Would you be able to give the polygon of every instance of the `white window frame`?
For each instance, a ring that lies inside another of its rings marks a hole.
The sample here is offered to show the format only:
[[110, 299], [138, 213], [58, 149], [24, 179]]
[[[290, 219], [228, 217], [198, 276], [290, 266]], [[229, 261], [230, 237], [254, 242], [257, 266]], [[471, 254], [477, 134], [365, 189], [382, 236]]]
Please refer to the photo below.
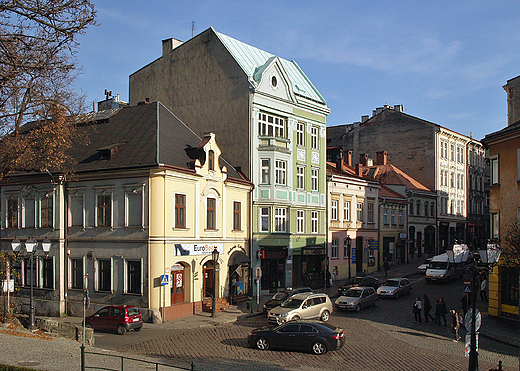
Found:
[[338, 219], [338, 205], [339, 201], [337, 200], [331, 200], [331, 220], [337, 221]]
[[364, 213], [363, 207], [363, 203], [362, 201], [358, 201], [357, 204], [357, 211], [356, 216], [357, 214], [357, 220], [358, 222], [362, 222], [364, 221], [363, 217], [364, 217], [363, 213]]
[[399, 225], [404, 225], [404, 210], [402, 209], [400, 209], [398, 213], [398, 219]]
[[275, 184], [278, 185], [283, 185], [283, 186], [287, 185], [287, 161], [283, 160], [275, 160]]
[[[68, 211], [67, 209], [68, 215], [68, 227], [73, 227], [72, 222], [73, 222], [72, 213], [72, 198], [81, 198], [82, 222], [80, 226], [76, 226], [74, 227], [85, 228], [86, 224], [86, 213], [85, 208], [86, 198], [85, 191], [86, 187], [76, 187], [72, 188], [68, 188]], [[97, 194], [96, 197], [97, 200]]]
[[[85, 276], [86, 272], [85, 257], [69, 257], [68, 262], [69, 280], [68, 284], [68, 288], [72, 290], [80, 290], [84, 289], [85, 285]], [[81, 260], [82, 262], [82, 284], [81, 288], [73, 288], [72, 285], [73, 280], [72, 267], [72, 261], [74, 260]]]
[[345, 201], [344, 204], [344, 220], [346, 221], [350, 221], [351, 219], [351, 211], [350, 213], [351, 205], [351, 201]]
[[384, 208], [383, 211], [383, 223], [386, 225], [390, 224], [389, 223], [389, 217], [388, 208]]
[[499, 155], [497, 154], [489, 157], [490, 161], [490, 185], [498, 185], [500, 182], [500, 173], [499, 169], [500, 165], [499, 160]]
[[311, 212], [311, 233], [315, 234], [319, 233], [319, 212], [314, 210], [312, 211]]
[[[38, 288], [46, 290], [55, 290], [56, 286], [56, 264], [55, 257], [53, 256], [47, 256], [45, 257], [38, 257], [37, 262], [37, 269], [38, 275], [37, 273]], [[52, 287], [48, 288], [44, 288], [43, 285], [44, 280], [43, 277], [44, 272], [43, 271], [44, 264], [43, 263], [45, 259], [50, 259], [52, 262]]]
[[[270, 224], [270, 208], [268, 207], [260, 207], [260, 231], [263, 232], [269, 232], [270, 230], [271, 225]], [[267, 229], [264, 229], [264, 226], [263, 221], [266, 217], [267, 221]]]
[[392, 208], [390, 213], [391, 217], [391, 225], [397, 225], [397, 210]]
[[339, 241], [339, 239], [338, 238], [334, 238], [332, 239], [331, 248], [331, 259], [338, 259]]
[[258, 131], [259, 136], [277, 137], [282, 138], [286, 138], [286, 119], [263, 112], [259, 112], [258, 117]]
[[275, 233], [286, 233], [287, 231], [287, 209], [285, 208], [275, 208]]
[[113, 192], [114, 186], [100, 186], [94, 187], [95, 193], [95, 203], [94, 218], [95, 228], [99, 227], [98, 224], [98, 200], [99, 196], [110, 196], [110, 226], [104, 226], [101, 228], [113, 228], [114, 224], [114, 196]]
[[316, 192], [319, 191], [319, 168], [317, 168], [313, 167], [311, 170], [311, 177], [312, 191]]
[[297, 145], [300, 146], [304, 146], [305, 144], [305, 123], [299, 122], [297, 124]]
[[261, 171], [260, 178], [261, 184], [266, 184], [266, 185], [270, 184], [270, 159], [266, 158], [262, 159], [261, 160]]
[[[37, 224], [39, 228], [55, 228], [55, 201], [54, 192], [50, 191], [49, 191], [40, 196], [38, 200], [38, 213], [37, 211], [38, 217], [38, 222]], [[51, 214], [51, 221], [50, 226], [43, 227], [42, 224], [42, 203], [43, 199], [50, 199], [51, 201], [51, 205], [52, 209]]]
[[304, 233], [305, 211], [303, 210], [297, 210], [297, 233]]
[[[136, 184], [134, 185], [124, 185], [125, 190], [124, 201], [125, 202], [124, 207], [125, 205], [124, 226], [127, 227], [139, 227], [144, 228], [145, 226], [144, 219], [145, 221], [145, 202], [144, 198], [145, 192], [144, 193], [145, 184]], [[132, 195], [136, 195], [140, 193], [141, 199], [141, 214], [140, 218], [141, 220], [140, 225], [136, 226], [135, 225], [129, 226], [130, 217], [130, 212], [129, 197]]]
[[372, 202], [368, 202], [367, 205], [367, 222], [369, 223], [373, 223], [374, 221], [374, 203]]
[[319, 128], [315, 126], [311, 126], [311, 149], [315, 150], [319, 150]]
[[297, 189], [303, 190], [305, 187], [305, 166], [301, 165], [297, 165]]

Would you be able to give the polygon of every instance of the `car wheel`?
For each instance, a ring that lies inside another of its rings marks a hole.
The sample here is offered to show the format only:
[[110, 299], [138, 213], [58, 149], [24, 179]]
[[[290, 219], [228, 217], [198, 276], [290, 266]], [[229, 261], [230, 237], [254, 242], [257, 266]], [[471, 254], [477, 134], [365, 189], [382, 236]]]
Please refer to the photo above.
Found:
[[322, 320], [320, 321], [327, 322], [329, 320], [330, 316], [330, 312], [327, 310], [325, 310], [322, 314], [320, 318]]
[[87, 328], [93, 329], [93, 325], [91, 323], [87, 322], [85, 325], [86, 329]]
[[261, 337], [256, 340], [256, 345], [257, 349], [262, 350], [268, 350], [270, 346], [269, 342], [266, 338], [262, 337]]
[[126, 331], [126, 328], [122, 325], [118, 325], [117, 328], [117, 333], [120, 335], [124, 335]]
[[359, 312], [361, 309], [361, 307], [359, 303], [355, 308], [355, 312]]
[[317, 341], [312, 344], [311, 352], [316, 355], [321, 355], [326, 353], [327, 351], [326, 345], [324, 343]]
[[299, 320], [300, 318], [301, 317], [297, 315], [293, 317], [292, 316], [291, 321], [295, 320]]
[[398, 299], [399, 297], [399, 293], [398, 291], [395, 295], [395, 299]]
[[374, 302], [374, 307], [378, 307], [378, 300], [377, 298]]

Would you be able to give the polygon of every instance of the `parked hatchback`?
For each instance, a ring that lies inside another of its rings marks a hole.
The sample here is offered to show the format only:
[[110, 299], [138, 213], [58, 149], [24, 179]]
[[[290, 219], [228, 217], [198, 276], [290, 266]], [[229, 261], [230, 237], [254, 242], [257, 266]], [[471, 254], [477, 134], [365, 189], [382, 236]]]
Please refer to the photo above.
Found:
[[91, 316], [86, 317], [85, 322], [87, 327], [93, 328], [94, 330], [109, 331], [115, 331], [122, 336], [127, 331], [131, 330], [138, 331], [142, 328], [143, 324], [142, 318], [140, 310], [137, 306], [119, 305], [121, 306], [107, 306], [101, 309]]
[[377, 289], [379, 285], [379, 282], [377, 278], [370, 276], [358, 276], [348, 279], [345, 284], [339, 287], [338, 292], [339, 296], [345, 295], [348, 289], [358, 286], [372, 287], [375, 289]]
[[264, 313], [267, 313], [271, 309], [280, 305], [286, 300], [290, 297], [296, 294], [303, 293], [311, 293], [313, 292], [311, 288], [307, 287], [294, 288], [288, 287], [290, 288], [285, 288], [276, 293], [271, 299], [264, 304], [263, 309]]
[[269, 322], [278, 324], [298, 319], [319, 319], [324, 322], [328, 321], [330, 315], [333, 311], [333, 306], [331, 301], [327, 294], [321, 293], [305, 293], [294, 295], [285, 301], [279, 306], [274, 308], [269, 311], [267, 316]]
[[384, 284], [377, 289], [377, 293], [379, 297], [387, 297], [396, 299], [400, 296], [405, 294], [410, 295], [412, 288], [410, 281], [406, 278], [393, 278], [387, 280]]
[[309, 351], [317, 355], [323, 354], [330, 350], [338, 350], [345, 344], [346, 338], [344, 330], [323, 322], [299, 320], [294, 321], [270, 328], [262, 328], [253, 330], [249, 335], [248, 340], [250, 346], [262, 350], [266, 350], [274, 348], [293, 350]]
[[378, 295], [373, 287], [354, 287], [346, 291], [345, 295], [341, 296], [335, 301], [335, 305], [337, 309], [341, 309], [352, 310], [358, 312], [363, 308], [372, 306], [377, 307], [378, 305]]

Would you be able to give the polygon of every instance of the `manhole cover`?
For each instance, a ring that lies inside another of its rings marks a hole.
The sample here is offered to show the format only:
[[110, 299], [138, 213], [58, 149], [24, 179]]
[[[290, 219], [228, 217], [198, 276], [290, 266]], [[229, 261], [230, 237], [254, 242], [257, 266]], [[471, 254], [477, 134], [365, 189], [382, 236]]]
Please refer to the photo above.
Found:
[[39, 362], [35, 361], [21, 361], [17, 363], [18, 365], [23, 366], [36, 366], [40, 364]]

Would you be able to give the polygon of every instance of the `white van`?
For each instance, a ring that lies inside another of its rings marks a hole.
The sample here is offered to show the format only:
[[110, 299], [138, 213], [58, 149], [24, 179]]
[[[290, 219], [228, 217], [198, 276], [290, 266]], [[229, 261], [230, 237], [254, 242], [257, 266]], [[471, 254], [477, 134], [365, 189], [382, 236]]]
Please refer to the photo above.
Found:
[[454, 262], [450, 262], [447, 254], [445, 253], [433, 257], [426, 271], [426, 282], [431, 283], [431, 282], [442, 281], [447, 283], [452, 280], [461, 277], [464, 272], [463, 267], [467, 262], [469, 254], [469, 250], [466, 245], [454, 245]]

